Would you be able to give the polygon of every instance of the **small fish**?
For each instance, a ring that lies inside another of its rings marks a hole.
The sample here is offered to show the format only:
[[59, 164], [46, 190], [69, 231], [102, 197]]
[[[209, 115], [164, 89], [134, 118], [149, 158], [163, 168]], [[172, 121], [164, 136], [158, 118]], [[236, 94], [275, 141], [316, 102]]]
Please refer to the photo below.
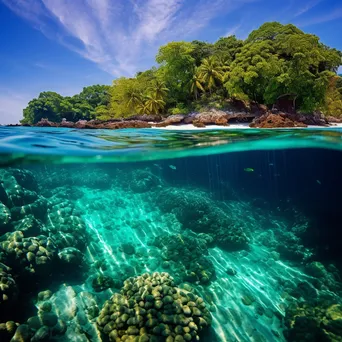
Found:
[[275, 177], [279, 177], [282, 176], [278, 173], [275, 173], [274, 176]]
[[170, 168], [174, 170], [176, 170], [176, 166], [172, 165], [169, 165]]
[[273, 163], [269, 163], [269, 166], [274, 166], [274, 164]]
[[320, 185], [321, 185], [321, 181], [320, 180], [316, 180], [316, 182]]
[[153, 164], [154, 166], [160, 169], [162, 169], [162, 167], [158, 164]]
[[254, 172], [254, 169], [252, 168], [244, 168], [244, 171], [247, 172]]

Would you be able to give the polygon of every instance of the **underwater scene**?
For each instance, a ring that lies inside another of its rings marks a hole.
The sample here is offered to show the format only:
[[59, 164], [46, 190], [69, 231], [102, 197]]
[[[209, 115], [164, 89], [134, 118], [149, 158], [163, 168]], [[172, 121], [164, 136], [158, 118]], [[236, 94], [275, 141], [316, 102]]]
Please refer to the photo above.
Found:
[[341, 222], [342, 128], [319, 129], [180, 131], [168, 131], [155, 129], [106, 131], [42, 128], [0, 128], [0, 341], [138, 341], [206, 341], [210, 342], [261, 341], [342, 341], [342, 237]]

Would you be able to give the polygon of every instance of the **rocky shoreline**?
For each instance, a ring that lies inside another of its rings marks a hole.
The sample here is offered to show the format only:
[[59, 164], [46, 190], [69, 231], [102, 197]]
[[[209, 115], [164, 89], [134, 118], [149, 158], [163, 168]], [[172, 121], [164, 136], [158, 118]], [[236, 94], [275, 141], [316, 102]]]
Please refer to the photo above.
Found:
[[[334, 117], [325, 117], [324, 114], [318, 111], [310, 114], [290, 113], [286, 113], [276, 110], [267, 111], [266, 108], [260, 106], [255, 112], [235, 112], [212, 109], [206, 112], [198, 113], [191, 113], [187, 115], [171, 115], [166, 117], [147, 115], [134, 116], [124, 119], [115, 119], [106, 121], [96, 120], [81, 120], [74, 122], [64, 120], [60, 123], [52, 122], [46, 119], [42, 119], [33, 126], [42, 127], [55, 127], [66, 128], [89, 129], [114, 129], [137, 128], [158, 128], [191, 124], [198, 128], [204, 128], [211, 125], [222, 126], [228, 126], [232, 123], [248, 123], [251, 128], [285, 128], [315, 126], [329, 126], [335, 123], [342, 123], [342, 120]], [[10, 126], [19, 126], [17, 125], [7, 125]]]

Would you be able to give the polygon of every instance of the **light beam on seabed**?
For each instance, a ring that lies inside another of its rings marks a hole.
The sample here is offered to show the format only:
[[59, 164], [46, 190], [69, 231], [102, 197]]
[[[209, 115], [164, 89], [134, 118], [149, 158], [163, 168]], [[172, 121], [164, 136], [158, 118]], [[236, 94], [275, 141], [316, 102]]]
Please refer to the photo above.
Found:
[[[282, 336], [280, 324], [274, 321], [275, 326], [268, 322], [265, 317], [260, 318], [256, 321], [252, 310], [255, 304], [259, 304], [265, 308], [272, 308], [283, 315], [284, 313], [284, 307], [278, 306], [285, 301], [281, 296], [281, 290], [275, 287], [273, 280], [280, 276], [290, 280], [292, 279], [298, 282], [302, 280], [309, 280], [313, 278], [305, 274], [296, 268], [291, 267], [280, 261], [269, 267], [264, 260], [269, 258], [269, 252], [265, 249], [252, 245], [249, 255], [250, 259], [241, 256], [240, 252], [227, 253], [217, 248], [209, 249], [209, 256], [213, 262], [217, 273], [218, 279], [213, 283], [212, 290], [212, 295], [216, 306], [231, 307], [239, 313], [243, 315], [243, 325], [250, 326], [255, 326], [258, 332], [266, 336], [272, 340], [278, 340], [272, 334], [271, 329], [279, 330], [280, 336]], [[219, 335], [224, 334], [229, 340], [234, 337], [237, 341], [245, 341], [244, 337], [239, 333], [242, 327], [238, 326], [231, 320], [227, 323], [220, 321], [220, 312], [217, 311], [212, 313], [214, 318], [213, 325], [216, 331], [220, 331]], [[245, 289], [257, 298], [255, 302], [252, 306], [245, 306], [241, 304], [241, 299]], [[237, 275], [227, 278], [226, 271], [227, 267], [232, 267], [238, 271]], [[257, 339], [251, 335], [249, 341]], [[256, 264], [258, 260], [262, 261]]]
[[[94, 228], [93, 223], [94, 222], [91, 222], [89, 218], [85, 218], [87, 219], [84, 219], [87, 226], [94, 234], [102, 245], [105, 251], [111, 258], [118, 267], [120, 265], [118, 261], [113, 253], [111, 248], [104, 240], [102, 236], [96, 228]], [[87, 247], [87, 249], [92, 259], [93, 262], [95, 259], [91, 253], [89, 249], [89, 247]]]

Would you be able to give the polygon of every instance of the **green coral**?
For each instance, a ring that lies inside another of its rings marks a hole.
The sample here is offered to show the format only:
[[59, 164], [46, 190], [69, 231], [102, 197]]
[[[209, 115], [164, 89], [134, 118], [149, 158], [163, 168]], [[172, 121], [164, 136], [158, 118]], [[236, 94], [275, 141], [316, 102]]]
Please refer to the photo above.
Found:
[[180, 289], [176, 287], [172, 277], [167, 273], [154, 273], [152, 274], [144, 274], [135, 278], [130, 278], [126, 280], [120, 294], [115, 294], [104, 305], [97, 320], [98, 327], [104, 334], [108, 335], [110, 341], [157, 341], [161, 340], [169, 342], [176, 341], [194, 341], [199, 340], [199, 333], [211, 324], [211, 316], [202, 298], [199, 297], [188, 291]]

